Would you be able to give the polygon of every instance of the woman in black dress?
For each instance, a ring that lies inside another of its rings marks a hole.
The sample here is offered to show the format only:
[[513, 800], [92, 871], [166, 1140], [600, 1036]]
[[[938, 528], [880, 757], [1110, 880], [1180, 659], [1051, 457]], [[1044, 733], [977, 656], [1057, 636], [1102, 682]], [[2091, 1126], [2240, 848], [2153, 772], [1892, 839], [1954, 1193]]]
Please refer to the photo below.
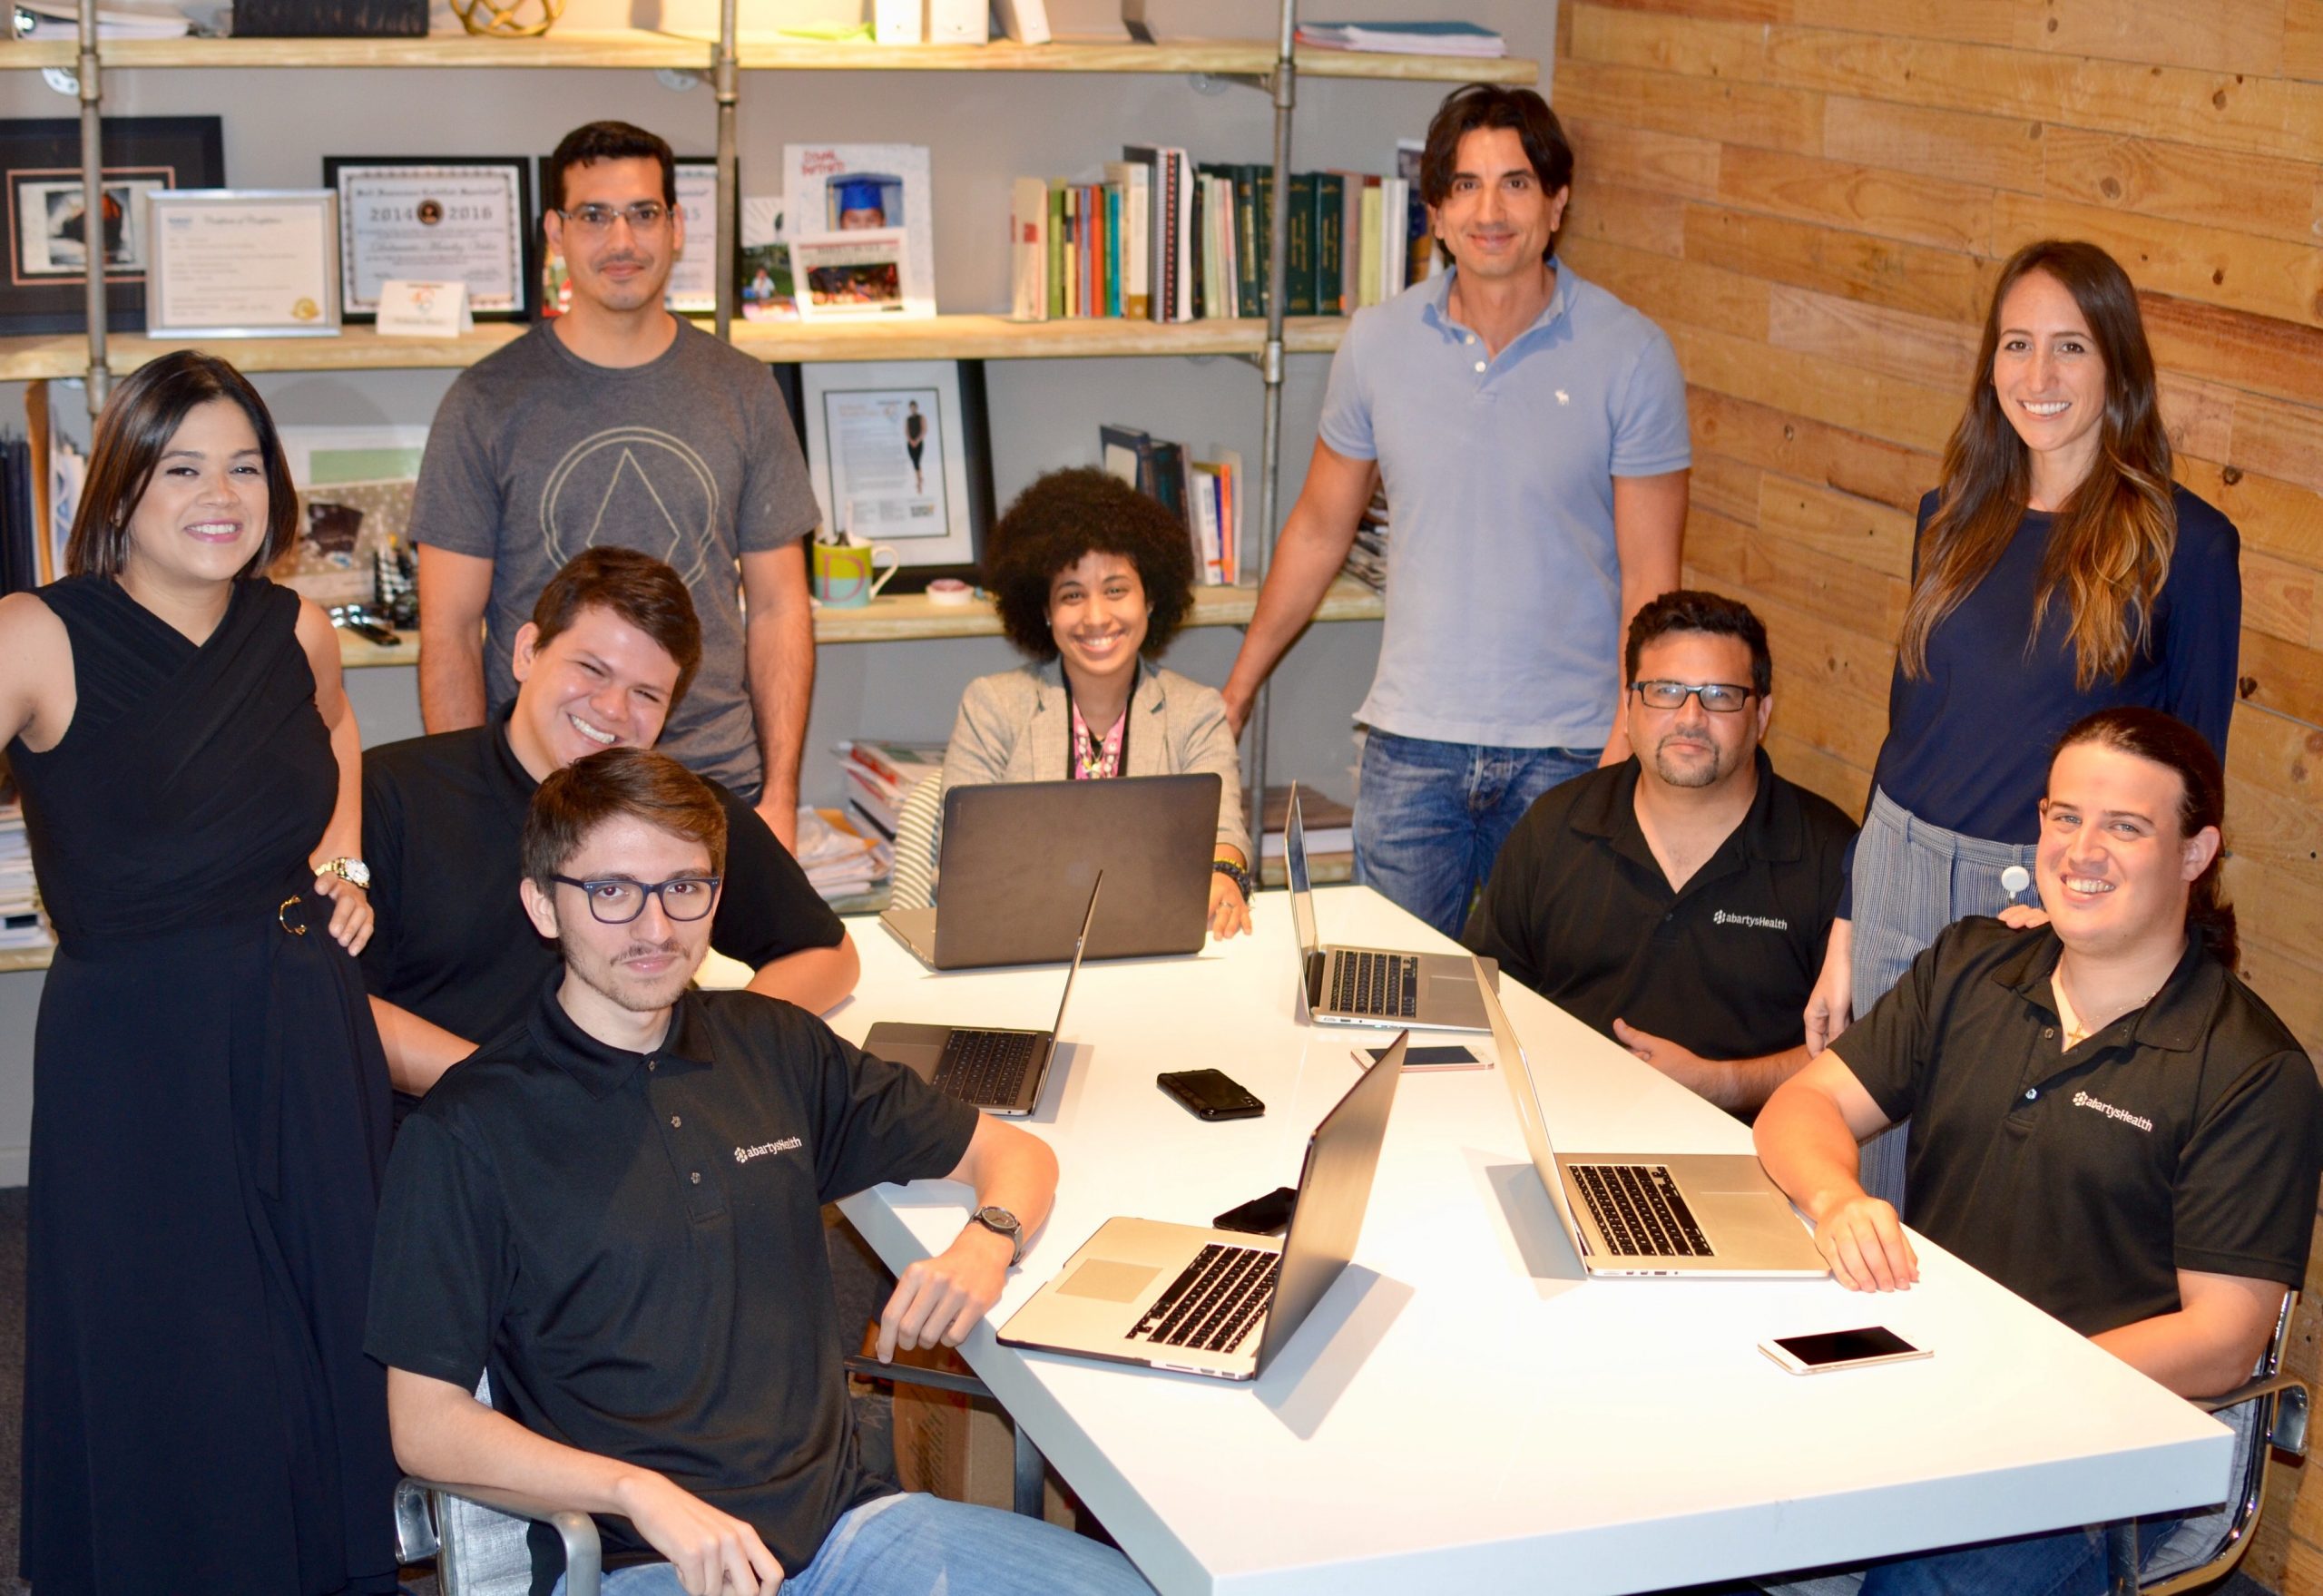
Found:
[[257, 393], [223, 360], [187, 352], [150, 363], [123, 382], [103, 414], [62, 582], [0, 602], [0, 722], [21, 787], [37, 876], [59, 937], [36, 1031], [27, 1319], [23, 1572], [42, 1595], [394, 1591], [384, 1376], [359, 1350], [373, 1218], [388, 1118], [387, 1076], [353, 957], [371, 925], [359, 861], [359, 745], [330, 625], [316, 608], [261, 574], [291, 537], [297, 507], [275, 430]]

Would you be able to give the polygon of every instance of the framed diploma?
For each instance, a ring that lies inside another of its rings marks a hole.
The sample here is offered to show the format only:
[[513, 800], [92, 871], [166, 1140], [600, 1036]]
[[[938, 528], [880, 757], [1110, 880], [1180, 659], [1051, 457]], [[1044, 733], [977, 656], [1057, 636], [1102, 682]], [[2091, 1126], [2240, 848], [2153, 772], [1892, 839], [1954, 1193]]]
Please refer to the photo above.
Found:
[[536, 230], [531, 211], [530, 162], [522, 158], [360, 158], [331, 156], [323, 160], [323, 181], [338, 196], [341, 312], [348, 322], [375, 321], [383, 283], [392, 280], [462, 281], [467, 286], [469, 306], [477, 320], [523, 320], [533, 309], [527, 287], [535, 279], [530, 245]]
[[328, 190], [155, 191], [147, 197], [152, 267], [146, 306], [146, 331], [154, 337], [337, 337], [339, 280], [336, 195]]

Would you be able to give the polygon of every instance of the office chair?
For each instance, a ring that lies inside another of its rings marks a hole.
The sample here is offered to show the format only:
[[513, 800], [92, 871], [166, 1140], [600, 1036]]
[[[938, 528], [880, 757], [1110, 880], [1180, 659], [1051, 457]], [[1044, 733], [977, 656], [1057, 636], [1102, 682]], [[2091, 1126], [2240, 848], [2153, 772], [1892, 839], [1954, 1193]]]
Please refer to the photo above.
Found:
[[[587, 1513], [515, 1493], [407, 1477], [397, 1486], [394, 1506], [399, 1562], [409, 1563], [435, 1561], [440, 1596], [528, 1596], [532, 1572], [527, 1533], [532, 1521], [553, 1524], [564, 1542], [567, 1596], [599, 1596], [603, 1551], [595, 1524]], [[988, 1399], [989, 1390], [973, 1376], [902, 1363], [882, 1364], [867, 1356], [848, 1356], [844, 1364], [849, 1376], [927, 1386]], [[1045, 1461], [1022, 1428], [1011, 1422], [1014, 1440], [1013, 1511], [1036, 1518], [1042, 1517]], [[476, 1399], [490, 1405], [488, 1376], [478, 1384]]]

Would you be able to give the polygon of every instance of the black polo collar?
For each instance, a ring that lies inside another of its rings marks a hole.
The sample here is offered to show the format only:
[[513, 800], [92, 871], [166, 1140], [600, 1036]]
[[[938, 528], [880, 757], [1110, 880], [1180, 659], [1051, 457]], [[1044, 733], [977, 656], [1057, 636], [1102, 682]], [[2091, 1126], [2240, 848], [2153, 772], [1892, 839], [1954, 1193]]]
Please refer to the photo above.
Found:
[[[1804, 856], [1805, 827], [1795, 791], [1776, 778], [1770, 759], [1762, 746], [1753, 751], [1757, 786], [1752, 804], [1733, 835], [1717, 850], [1721, 855], [1739, 839], [1743, 856], [1773, 864], [1794, 863]], [[1641, 757], [1633, 753], [1615, 779], [1583, 796], [1570, 810], [1566, 824], [1571, 832], [1608, 841], [1627, 857], [1660, 868], [1638, 823], [1634, 801], [1636, 786], [1641, 778]]]
[[[2140, 1011], [2130, 1038], [2135, 1044], [2189, 1053], [2203, 1044], [2223, 990], [2224, 972], [2200, 934], [2190, 935], [2179, 962], [2156, 994]], [[2051, 981], [2063, 947], [2052, 926], [2025, 934], [2025, 946], [1994, 967], [1990, 980], [2011, 990], [2047, 1017], [2057, 1017]]]
[[672, 1067], [689, 1071], [711, 1068], [711, 1038], [693, 992], [681, 993], [662, 1045], [648, 1054], [612, 1047], [586, 1033], [564, 1008], [558, 995], [564, 974], [563, 965], [544, 984], [529, 1030], [536, 1055], [566, 1072], [595, 1099], [602, 1100], [625, 1086], [650, 1060], [657, 1070]]

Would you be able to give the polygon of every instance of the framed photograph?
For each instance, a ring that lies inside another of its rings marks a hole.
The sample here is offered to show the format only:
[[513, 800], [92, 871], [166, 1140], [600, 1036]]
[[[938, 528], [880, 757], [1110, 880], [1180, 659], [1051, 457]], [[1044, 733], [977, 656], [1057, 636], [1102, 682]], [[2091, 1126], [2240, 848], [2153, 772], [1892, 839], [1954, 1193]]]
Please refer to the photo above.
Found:
[[747, 321], [799, 320], [796, 283], [781, 195], [744, 198], [740, 199], [736, 301]]
[[466, 282], [470, 310], [477, 320], [524, 320], [531, 311], [528, 290], [534, 278], [530, 164], [522, 157], [326, 157], [322, 162], [323, 181], [338, 197], [341, 313], [351, 323], [376, 322], [382, 283], [392, 280]]
[[147, 333], [160, 338], [338, 337], [340, 283], [337, 195], [332, 190], [156, 191], [148, 197], [151, 276], [145, 317]]
[[822, 234], [793, 240], [790, 249], [797, 307], [802, 321], [852, 320], [908, 314], [904, 285], [906, 240], [900, 230], [874, 230], [843, 233]]
[[0, 335], [78, 331], [86, 324], [85, 282], [92, 230], [97, 234], [106, 283], [107, 328], [131, 332], [143, 328], [151, 243], [146, 236], [148, 195], [162, 189], [216, 188], [224, 182], [221, 119], [213, 116], [106, 119], [103, 125], [103, 181], [93, 230], [83, 193], [78, 119], [0, 120], [0, 192], [6, 205], [8, 270], [0, 289]]
[[812, 240], [875, 234], [896, 240], [898, 301], [894, 313], [910, 317], [933, 317], [936, 312], [933, 263], [932, 189], [928, 147], [895, 144], [787, 144], [784, 150], [784, 197], [794, 259], [802, 278], [799, 299], [802, 316], [812, 317], [798, 251]]
[[843, 530], [858, 542], [892, 543], [907, 575], [897, 579], [899, 591], [912, 591], [937, 574], [973, 578], [992, 512], [989, 435], [981, 362], [935, 361], [804, 364], [798, 367], [797, 413], [801, 418], [813, 488], [824, 518], [821, 534]]

